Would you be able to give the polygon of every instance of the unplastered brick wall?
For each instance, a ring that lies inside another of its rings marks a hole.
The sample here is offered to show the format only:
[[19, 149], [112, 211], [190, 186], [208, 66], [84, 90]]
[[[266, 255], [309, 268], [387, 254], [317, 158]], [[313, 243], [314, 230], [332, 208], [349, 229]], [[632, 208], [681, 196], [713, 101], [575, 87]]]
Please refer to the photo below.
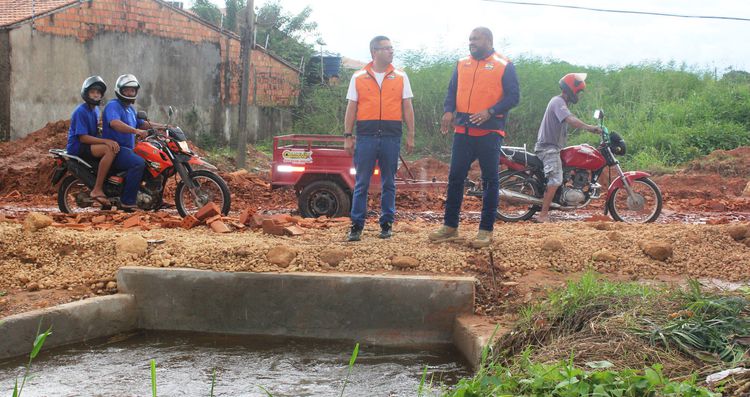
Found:
[[[144, 34], [165, 38], [200, 43], [210, 42], [218, 45], [221, 53], [220, 94], [224, 103], [234, 105], [239, 104], [241, 67], [240, 56], [241, 45], [238, 36], [231, 32], [221, 31], [217, 28], [185, 12], [176, 10], [163, 2], [155, 0], [88, 0], [32, 21], [37, 31], [54, 35], [73, 37], [82, 42], [95, 39], [97, 34], [105, 32], [118, 32], [132, 34]], [[259, 48], [252, 55], [253, 68], [249, 75], [250, 85], [248, 103], [260, 106], [294, 106], [299, 92], [300, 79], [297, 71]]]

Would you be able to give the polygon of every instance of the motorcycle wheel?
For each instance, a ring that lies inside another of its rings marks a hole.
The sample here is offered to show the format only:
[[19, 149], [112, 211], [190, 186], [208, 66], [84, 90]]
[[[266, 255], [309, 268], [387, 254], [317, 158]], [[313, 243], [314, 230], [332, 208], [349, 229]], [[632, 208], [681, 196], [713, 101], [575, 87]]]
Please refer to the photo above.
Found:
[[90, 197], [91, 189], [87, 186], [77, 177], [73, 175], [67, 175], [60, 184], [58, 190], [58, 206], [60, 211], [64, 213], [71, 213], [94, 212], [104, 209], [110, 209], [97, 206]]
[[[522, 171], [505, 170], [499, 174], [499, 188], [508, 190], [536, 197], [538, 194], [537, 186], [529, 175]], [[514, 222], [529, 220], [539, 209], [536, 205], [530, 204], [521, 204], [511, 203], [499, 197], [496, 218], [506, 222]]]
[[200, 170], [190, 173], [189, 177], [197, 187], [194, 195], [182, 180], [177, 185], [175, 195], [175, 205], [180, 216], [185, 217], [196, 213], [207, 204], [213, 202], [221, 209], [221, 214], [226, 216], [230, 210], [231, 200], [229, 189], [225, 181], [219, 176], [212, 172], [204, 170]]
[[657, 185], [648, 178], [644, 177], [634, 180], [631, 184], [634, 193], [634, 197], [629, 197], [626, 189], [622, 186], [616, 188], [608, 198], [607, 204], [609, 212], [613, 219], [617, 221], [632, 223], [647, 223], [655, 221], [658, 217], [662, 209], [662, 195]]

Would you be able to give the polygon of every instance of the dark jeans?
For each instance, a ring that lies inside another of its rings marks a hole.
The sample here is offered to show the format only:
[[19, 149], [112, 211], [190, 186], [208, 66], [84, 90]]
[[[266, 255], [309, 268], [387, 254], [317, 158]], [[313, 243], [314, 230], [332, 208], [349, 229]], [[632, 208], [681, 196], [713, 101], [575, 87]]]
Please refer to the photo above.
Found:
[[134, 153], [132, 149], [121, 146], [119, 151], [116, 156], [113, 163], [113, 167], [118, 170], [127, 170], [125, 181], [124, 191], [121, 198], [121, 202], [126, 205], [134, 205], [136, 202], [136, 198], [140, 183], [142, 179], [145, 166], [145, 161], [139, 156]]
[[479, 228], [483, 230], [492, 231], [495, 223], [499, 192], [499, 180], [498, 176], [499, 160], [499, 150], [504, 138], [495, 133], [491, 133], [484, 136], [469, 136], [465, 134], [454, 134], [453, 139], [451, 160], [445, 208], [444, 225], [451, 227], [458, 227], [460, 210], [464, 194], [464, 183], [473, 162], [478, 159], [480, 165], [482, 177], [483, 197], [481, 217]]
[[356, 171], [355, 184], [352, 201], [351, 218], [352, 224], [364, 227], [367, 211], [367, 200], [370, 181], [377, 161], [380, 169], [381, 185], [381, 210], [380, 223], [393, 222], [395, 215], [395, 175], [397, 171], [401, 140], [401, 136], [385, 136], [357, 135], [353, 160]]

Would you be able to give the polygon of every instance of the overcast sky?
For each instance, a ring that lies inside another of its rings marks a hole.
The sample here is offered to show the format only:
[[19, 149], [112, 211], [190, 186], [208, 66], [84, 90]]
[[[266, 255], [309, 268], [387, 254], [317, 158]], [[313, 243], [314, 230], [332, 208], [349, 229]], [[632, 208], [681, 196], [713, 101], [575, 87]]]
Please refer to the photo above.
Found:
[[[479, 0], [408, 0], [379, 2], [348, 0], [282, 0], [284, 9], [296, 14], [309, 4], [313, 11], [310, 19], [318, 23], [320, 35], [326, 44], [324, 50], [369, 62], [368, 42], [372, 37], [382, 34], [390, 37], [397, 51], [422, 49], [433, 52], [457, 49], [468, 54], [468, 36], [474, 26], [487, 26], [494, 32], [496, 48], [512, 58], [524, 54], [561, 59], [572, 63], [601, 66], [630, 64], [657, 60], [683, 62], [702, 69], [717, 69], [720, 74], [728, 68], [750, 70], [750, 22], [706, 19], [695, 19], [607, 13], [534, 6], [505, 4]], [[626, 2], [611, 0], [518, 0], [601, 8], [695, 15], [724, 16], [750, 18], [750, 2], [743, 0], [631, 0]], [[211, 0], [222, 8], [225, 0]], [[268, 0], [255, 0], [256, 8]]]

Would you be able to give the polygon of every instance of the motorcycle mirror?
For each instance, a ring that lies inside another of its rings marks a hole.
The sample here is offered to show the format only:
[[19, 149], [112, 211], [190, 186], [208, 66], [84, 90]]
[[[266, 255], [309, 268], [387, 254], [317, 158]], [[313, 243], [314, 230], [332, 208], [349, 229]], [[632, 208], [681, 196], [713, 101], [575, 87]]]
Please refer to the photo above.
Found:
[[172, 106], [170, 105], [168, 108], [168, 118], [167, 125], [171, 124], [172, 118], [174, 114], [174, 110]]
[[140, 119], [148, 121], [148, 115], [146, 111], [138, 111], [137, 114], [137, 118]]
[[594, 118], [598, 120], [603, 120], [604, 116], [604, 114], [603, 110], [599, 109], [596, 109], [594, 112]]

